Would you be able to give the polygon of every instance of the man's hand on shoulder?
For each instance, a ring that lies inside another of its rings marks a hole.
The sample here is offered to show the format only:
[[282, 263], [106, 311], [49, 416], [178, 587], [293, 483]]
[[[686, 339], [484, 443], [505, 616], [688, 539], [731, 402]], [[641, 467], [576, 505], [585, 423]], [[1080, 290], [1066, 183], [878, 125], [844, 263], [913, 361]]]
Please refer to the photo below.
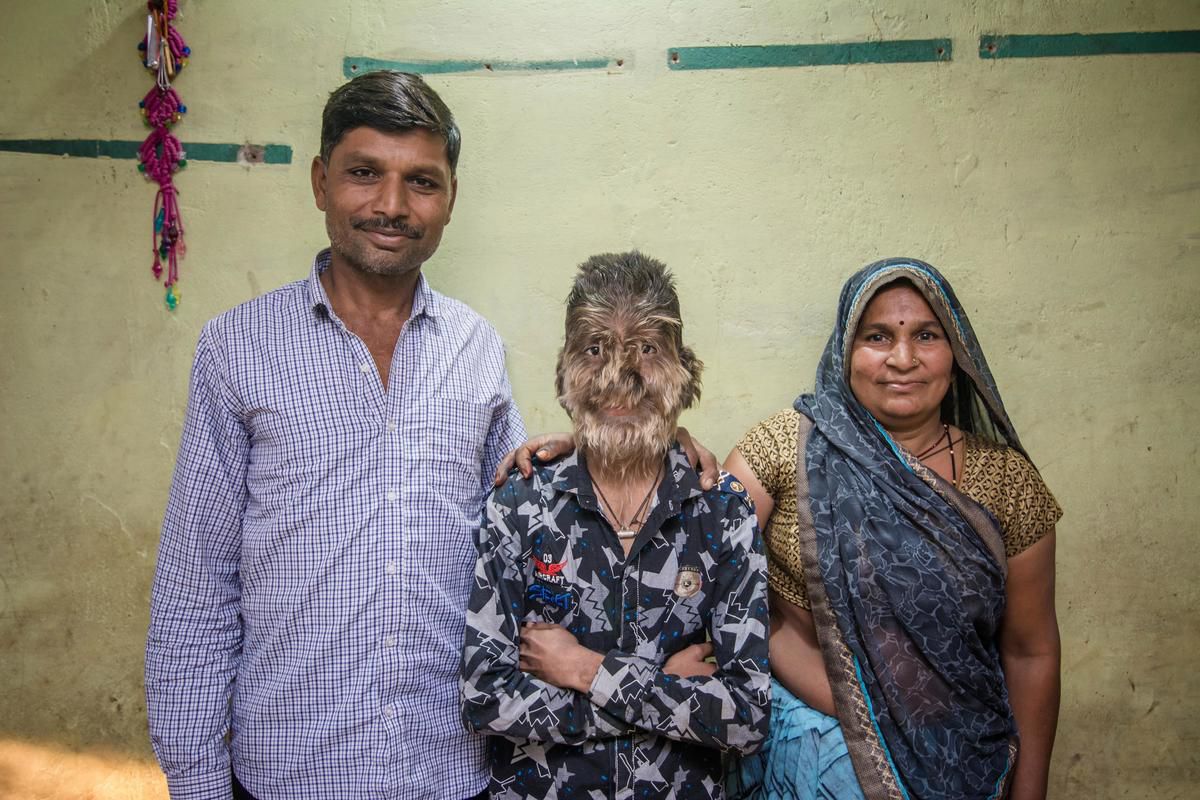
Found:
[[716, 485], [720, 471], [720, 467], [713, 453], [692, 437], [685, 427], [677, 427], [676, 435], [680, 445], [684, 450], [692, 467], [699, 473], [701, 488], [707, 490]]
[[525, 479], [531, 476], [533, 468], [532, 460], [535, 455], [541, 462], [550, 462], [571, 454], [575, 449], [574, 435], [567, 433], [549, 433], [533, 437], [515, 449], [506, 454], [497, 467], [494, 477], [494, 486], [498, 488], [504, 485], [511, 470], [516, 468]]
[[[534, 457], [543, 462], [551, 462], [573, 453], [576, 446], [574, 436], [569, 433], [548, 433], [533, 437], [506, 455], [498, 465], [494, 477], [494, 487], [502, 487], [506, 482], [510, 471], [515, 468], [527, 479], [532, 474]], [[677, 427], [677, 439], [687, 455], [689, 463], [700, 473], [701, 487], [706, 490], [716, 485], [721, 469], [713, 453], [692, 437], [685, 427]]]

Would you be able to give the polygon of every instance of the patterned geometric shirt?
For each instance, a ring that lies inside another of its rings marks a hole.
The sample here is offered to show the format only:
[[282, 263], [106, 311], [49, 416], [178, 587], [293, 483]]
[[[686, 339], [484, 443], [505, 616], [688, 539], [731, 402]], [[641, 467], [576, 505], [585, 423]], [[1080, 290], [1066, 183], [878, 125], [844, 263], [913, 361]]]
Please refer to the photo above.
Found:
[[[576, 455], [538, 469], [528, 481], [515, 474], [488, 501], [469, 609], [462, 667], [463, 720], [474, 730], [498, 735], [490, 738], [492, 800], [667, 798], [724, 798], [720, 750], [753, 751], [767, 734], [769, 695], [765, 558], [751, 505], [743, 487], [728, 475], [706, 492], [678, 446], [669, 453], [657, 500], [627, 555], [599, 509], [586, 465]], [[583, 645], [606, 655], [588, 694], [561, 689], [524, 674], [518, 667], [519, 626], [534, 621], [559, 623]], [[714, 676], [681, 679], [661, 671], [669, 655], [708, 638], [712, 639], [718, 671]]]
[[410, 317], [396, 343], [386, 392], [369, 351], [334, 313], [318, 277], [330, 262], [327, 250], [316, 258], [310, 276], [237, 307], [206, 324], [199, 338], [180, 450], [162, 530], [146, 657], [146, 684], [152, 741], [174, 798], [229, 798], [231, 762], [241, 783], [260, 800], [302, 798], [455, 799], [475, 795], [487, 782], [485, 743], [461, 725], [457, 675], [481, 509], [495, 464], [526, 436], [506, 377], [502, 344], [493, 329], [467, 306], [432, 291], [421, 277]]

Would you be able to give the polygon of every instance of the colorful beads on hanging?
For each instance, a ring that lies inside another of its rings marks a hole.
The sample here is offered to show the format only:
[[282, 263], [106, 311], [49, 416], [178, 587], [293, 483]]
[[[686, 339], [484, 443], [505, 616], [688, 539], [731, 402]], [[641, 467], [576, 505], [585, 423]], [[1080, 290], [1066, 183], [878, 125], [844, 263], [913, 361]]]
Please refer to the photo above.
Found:
[[150, 0], [147, 4], [148, 13], [146, 34], [138, 46], [144, 68], [157, 72], [160, 85], [169, 84], [187, 64], [191, 51], [181, 36], [171, 23], [177, 14], [178, 6], [177, 0]]
[[168, 88], [165, 92], [160, 89], [156, 85], [139, 104], [146, 124], [151, 127], [173, 124], [180, 121], [183, 115], [187, 113], [187, 108], [182, 103], [179, 96], [173, 88]]
[[138, 104], [145, 122], [152, 130], [138, 150], [138, 171], [159, 186], [155, 201], [152, 230], [153, 276], [164, 281], [166, 291], [164, 302], [169, 310], [176, 310], [180, 296], [177, 287], [179, 259], [185, 255], [184, 232], [173, 175], [187, 164], [181, 143], [170, 131], [171, 126], [180, 121], [187, 110], [171, 83], [188, 61], [191, 51], [172, 24], [178, 9], [178, 0], [150, 0], [147, 4], [148, 13], [146, 35], [138, 46], [143, 65], [156, 74], [155, 85]]

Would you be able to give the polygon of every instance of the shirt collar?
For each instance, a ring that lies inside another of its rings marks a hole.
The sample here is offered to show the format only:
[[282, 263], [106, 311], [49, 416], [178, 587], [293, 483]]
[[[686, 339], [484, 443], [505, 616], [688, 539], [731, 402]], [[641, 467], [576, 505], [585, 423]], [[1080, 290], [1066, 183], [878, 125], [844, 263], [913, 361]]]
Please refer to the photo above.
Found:
[[[308, 296], [310, 308], [314, 311], [323, 310], [332, 317], [333, 312], [329, 299], [319, 276], [331, 265], [331, 249], [325, 248], [315, 255], [307, 283]], [[437, 292], [431, 289], [423, 273], [418, 275], [418, 280], [415, 288], [410, 318], [414, 319], [424, 316], [435, 318], [440, 314], [440, 305]]]
[[[698, 475], [691, 466], [682, 447], [676, 442], [671, 447], [664, 458], [665, 466], [662, 483], [659, 488], [658, 495], [660, 505], [665, 501], [676, 510], [682, 502], [703, 494]], [[557, 491], [575, 494], [581, 498], [595, 499], [595, 490], [590, 476], [587, 471], [585, 458], [577, 451], [547, 466], [549, 473], [548, 483]]]

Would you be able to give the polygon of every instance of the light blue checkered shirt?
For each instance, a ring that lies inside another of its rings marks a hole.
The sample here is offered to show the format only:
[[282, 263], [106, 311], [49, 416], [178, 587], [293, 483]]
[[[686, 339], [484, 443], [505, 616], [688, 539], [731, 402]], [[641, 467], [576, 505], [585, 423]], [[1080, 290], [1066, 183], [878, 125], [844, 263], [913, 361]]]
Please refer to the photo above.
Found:
[[335, 316], [318, 277], [330, 259], [327, 250], [317, 256], [310, 276], [231, 310], [205, 325], [197, 347], [184, 430], [163, 526], [153, 590], [146, 660], [146, 680], [151, 737], [174, 798], [229, 798], [231, 761], [241, 783], [259, 799], [462, 798], [478, 793], [487, 782], [483, 743], [460, 723], [457, 677], [474, 557], [473, 537], [494, 466], [525, 434], [507, 379], [501, 341], [493, 329], [469, 308], [430, 289], [422, 276], [392, 361], [386, 393], [367, 347]]

